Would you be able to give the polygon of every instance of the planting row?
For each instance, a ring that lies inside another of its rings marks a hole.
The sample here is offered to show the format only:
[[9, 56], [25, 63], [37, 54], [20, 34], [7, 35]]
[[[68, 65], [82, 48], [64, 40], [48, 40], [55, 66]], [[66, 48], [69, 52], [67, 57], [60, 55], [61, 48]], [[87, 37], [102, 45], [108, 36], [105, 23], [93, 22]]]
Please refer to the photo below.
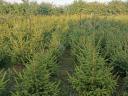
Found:
[[[57, 72], [61, 54], [68, 48], [71, 50], [71, 55], [74, 61], [75, 68], [73, 74], [69, 74], [67, 80], [71, 90], [73, 90], [71, 95], [80, 96], [120, 96], [123, 94], [127, 96], [127, 89], [128, 81], [127, 83], [128, 59], [128, 30], [127, 23], [111, 20], [95, 18], [96, 17], [83, 19], [79, 21], [78, 18], [71, 19], [62, 17], [63, 18], [55, 18], [51, 17], [45, 17], [45, 19], [42, 17], [18, 17], [10, 19], [1, 24], [0, 29], [2, 33], [0, 36], [0, 61], [1, 69], [6, 69], [1, 71], [0, 78], [0, 94], [3, 96], [63, 96], [63, 93], [61, 91], [61, 80], [57, 76]], [[118, 92], [118, 87], [124, 88], [122, 92]], [[122, 86], [119, 85], [121, 79], [123, 82]], [[51, 21], [47, 22], [48, 19], [51, 19]], [[16, 22], [19, 21], [19, 23]]]

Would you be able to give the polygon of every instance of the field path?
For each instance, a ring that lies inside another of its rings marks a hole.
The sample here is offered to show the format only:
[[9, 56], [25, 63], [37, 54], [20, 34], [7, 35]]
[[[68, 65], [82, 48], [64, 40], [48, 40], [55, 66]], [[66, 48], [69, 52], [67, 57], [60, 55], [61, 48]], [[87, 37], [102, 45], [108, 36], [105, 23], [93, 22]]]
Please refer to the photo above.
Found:
[[72, 57], [70, 48], [66, 48], [64, 51], [64, 52], [60, 58], [60, 60], [59, 65], [60, 63], [59, 67], [58, 76], [61, 81], [61, 88], [62, 96], [74, 96], [71, 88], [70, 87], [69, 80], [68, 82], [69, 74], [71, 74], [69, 75], [73, 74], [74, 68], [74, 62], [73, 57]]

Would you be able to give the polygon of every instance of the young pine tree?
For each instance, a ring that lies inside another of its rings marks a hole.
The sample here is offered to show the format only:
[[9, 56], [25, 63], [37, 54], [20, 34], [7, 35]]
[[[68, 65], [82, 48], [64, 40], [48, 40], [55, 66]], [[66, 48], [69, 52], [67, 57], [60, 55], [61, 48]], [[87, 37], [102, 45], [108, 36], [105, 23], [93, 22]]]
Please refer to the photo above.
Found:
[[55, 73], [54, 72], [55, 65], [55, 61], [54, 61], [53, 57], [49, 57], [53, 55], [48, 55], [51, 53], [43, 53], [36, 55], [34, 60], [31, 63], [31, 65], [28, 65], [26, 69], [25, 69], [21, 75], [20, 73], [16, 79], [17, 84], [16, 85], [16, 89], [14, 93], [12, 93], [12, 96], [59, 96], [59, 87], [58, 89], [59, 84], [56, 82], [50, 80], [51, 78], [51, 74]]
[[116, 82], [113, 77], [111, 72], [112, 70], [112, 68], [108, 67], [105, 62], [104, 58], [101, 57], [96, 50], [96, 49], [89, 40], [85, 43], [80, 43], [74, 48], [77, 48], [78, 49], [73, 51], [80, 51], [78, 52], [73, 52], [78, 54], [73, 54], [76, 56], [78, 63], [75, 69], [75, 74], [69, 77], [70, 83], [71, 83], [74, 90], [76, 91], [77, 95], [78, 96], [111, 96], [115, 88], [116, 84]]

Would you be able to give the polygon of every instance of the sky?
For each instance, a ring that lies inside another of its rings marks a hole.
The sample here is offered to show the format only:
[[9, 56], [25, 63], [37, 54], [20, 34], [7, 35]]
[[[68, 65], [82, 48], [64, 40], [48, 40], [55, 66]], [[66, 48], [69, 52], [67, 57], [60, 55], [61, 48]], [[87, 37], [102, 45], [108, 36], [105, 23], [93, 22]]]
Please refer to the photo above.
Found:
[[[70, 4], [75, 0], [29, 0], [32, 1], [37, 1], [38, 3], [45, 2], [49, 2], [56, 5], [65, 5]], [[92, 2], [96, 1], [104, 3], [105, 1], [105, 3], [108, 2], [113, 1], [111, 0], [84, 0], [88, 2]], [[5, 0], [3, 1], [12, 2], [10, 3], [16, 2], [20, 3], [22, 1], [20, 0]], [[121, 0], [124, 1], [128, 1], [126, 0]]]

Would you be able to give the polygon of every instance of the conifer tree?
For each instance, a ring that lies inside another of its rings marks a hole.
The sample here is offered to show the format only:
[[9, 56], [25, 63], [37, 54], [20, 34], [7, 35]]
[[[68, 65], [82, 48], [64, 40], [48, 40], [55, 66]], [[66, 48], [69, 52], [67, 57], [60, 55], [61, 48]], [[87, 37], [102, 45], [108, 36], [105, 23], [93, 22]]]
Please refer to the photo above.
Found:
[[111, 72], [112, 70], [113, 69], [106, 65], [104, 58], [103, 58], [100, 56], [99, 55], [95, 47], [94, 47], [92, 42], [89, 41], [91, 41], [91, 37], [89, 40], [85, 41], [82, 43], [79, 42], [78, 45], [74, 47], [74, 48], [78, 49], [73, 51], [77, 51], [79, 52], [74, 52], [77, 59], [77, 65], [75, 69], [75, 72], [73, 76], [70, 76], [70, 81], [74, 90], [76, 91], [77, 95], [78, 96], [111, 96], [115, 88], [116, 84], [116, 82], [113, 77]]
[[58, 83], [50, 80], [54, 70], [53, 70], [55, 66], [55, 65], [54, 61], [55, 62], [53, 57], [49, 57], [51, 56], [48, 54], [42, 53], [37, 55], [33, 58], [35, 58], [31, 63], [31, 64], [27, 66], [27, 67], [21, 75], [20, 73], [16, 79], [17, 85], [16, 83], [16, 88], [15, 92], [13, 92], [12, 96], [59, 96], [59, 90], [58, 85], [59, 87]]

